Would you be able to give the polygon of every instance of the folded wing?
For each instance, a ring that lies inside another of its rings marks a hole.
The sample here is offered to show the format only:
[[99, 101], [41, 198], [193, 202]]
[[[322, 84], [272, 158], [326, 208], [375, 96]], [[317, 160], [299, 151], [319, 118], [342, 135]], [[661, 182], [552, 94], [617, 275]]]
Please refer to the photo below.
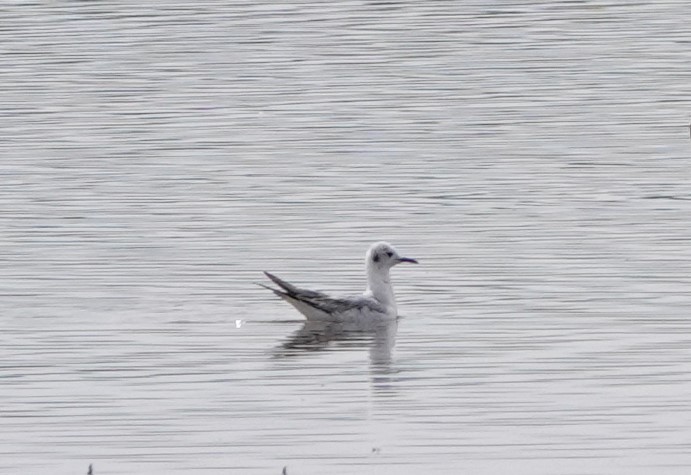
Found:
[[360, 311], [364, 309], [380, 312], [385, 310], [378, 303], [370, 299], [364, 297], [346, 298], [334, 298], [320, 292], [299, 288], [287, 282], [268, 272], [264, 272], [266, 276], [281, 289], [275, 289], [267, 286], [263, 286], [271, 291], [291, 304], [310, 320], [338, 320], [340, 316], [350, 311]]

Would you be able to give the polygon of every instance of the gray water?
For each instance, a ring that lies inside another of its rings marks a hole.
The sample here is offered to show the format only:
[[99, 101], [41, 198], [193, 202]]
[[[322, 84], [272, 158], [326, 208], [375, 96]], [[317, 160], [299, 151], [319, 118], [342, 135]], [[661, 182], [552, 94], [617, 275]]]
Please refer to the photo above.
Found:
[[[691, 113], [691, 5], [688, 1], [614, 2], [599, 0], [578, 2], [159, 2], [5, 2], [0, 11], [0, 472], [10, 474], [83, 474], [92, 463], [96, 474], [234, 473], [251, 475], [366, 474], [612, 474], [689, 473], [691, 462], [691, 149], [688, 124]], [[422, 264], [396, 268], [393, 274], [402, 320], [373, 330], [304, 327], [300, 314], [257, 285], [266, 269], [300, 285], [340, 293], [363, 290], [363, 254], [371, 242], [385, 238]]]

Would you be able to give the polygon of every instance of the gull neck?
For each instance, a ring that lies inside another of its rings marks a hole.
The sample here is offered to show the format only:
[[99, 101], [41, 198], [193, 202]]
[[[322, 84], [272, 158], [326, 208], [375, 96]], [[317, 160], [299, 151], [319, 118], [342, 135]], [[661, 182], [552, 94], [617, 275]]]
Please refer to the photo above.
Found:
[[388, 307], [393, 307], [395, 310], [395, 299], [393, 290], [390, 279], [389, 268], [381, 268], [372, 266], [368, 266], [367, 271], [368, 282], [367, 293], [371, 294], [377, 301]]

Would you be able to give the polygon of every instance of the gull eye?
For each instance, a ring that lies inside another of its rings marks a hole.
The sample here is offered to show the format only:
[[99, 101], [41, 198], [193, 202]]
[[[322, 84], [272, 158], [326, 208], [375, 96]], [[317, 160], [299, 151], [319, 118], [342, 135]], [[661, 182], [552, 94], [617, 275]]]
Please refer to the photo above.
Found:
[[386, 253], [389, 258], [391, 258], [393, 255], [394, 254], [390, 251], [389, 251]]

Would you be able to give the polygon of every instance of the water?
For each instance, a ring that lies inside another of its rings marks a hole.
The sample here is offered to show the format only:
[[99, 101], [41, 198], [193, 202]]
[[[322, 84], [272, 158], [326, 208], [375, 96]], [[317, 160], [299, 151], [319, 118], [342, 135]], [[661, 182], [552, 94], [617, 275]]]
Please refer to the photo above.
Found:
[[[95, 474], [182, 473], [303, 474], [602, 474], [687, 473], [691, 462], [691, 213], [689, 115], [691, 47], [688, 2], [617, 3], [604, 1], [515, 3], [393, 2], [290, 3], [212, 1], [144, 6], [137, 3], [12, 2], [2, 7], [0, 73], [0, 293], [2, 297], [0, 471], [10, 474], [84, 474], [92, 462]], [[294, 310], [255, 284], [266, 269], [298, 284], [338, 292], [362, 291], [364, 252], [371, 242], [385, 238], [422, 264], [394, 269], [401, 319], [398, 324], [367, 330], [306, 327]]]

